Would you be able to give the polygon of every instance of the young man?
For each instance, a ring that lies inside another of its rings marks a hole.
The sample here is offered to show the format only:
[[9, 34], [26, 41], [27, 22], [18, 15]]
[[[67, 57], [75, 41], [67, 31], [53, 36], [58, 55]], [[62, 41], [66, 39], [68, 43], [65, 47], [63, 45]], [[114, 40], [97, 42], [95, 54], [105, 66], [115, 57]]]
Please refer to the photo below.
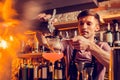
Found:
[[[54, 46], [51, 46], [59, 49], [62, 49], [65, 54], [66, 59], [66, 63], [67, 71], [66, 69], [67, 73], [70, 69], [70, 66], [69, 66], [71, 62], [72, 57], [71, 56], [73, 55], [73, 51], [76, 50], [75, 53], [75, 62], [78, 63], [82, 62], [87, 63], [91, 63], [93, 60], [95, 65], [94, 70], [96, 70], [92, 72], [96, 72], [95, 73], [93, 77], [93, 80], [104, 80], [104, 76], [106, 71], [106, 68], [109, 68], [110, 53], [111, 49], [107, 43], [103, 42], [96, 42], [95, 39], [96, 30], [97, 32], [100, 28], [100, 18], [98, 14], [92, 11], [88, 10], [83, 10], [85, 11], [80, 12], [77, 18], [78, 20], [78, 27], [79, 35], [74, 37], [72, 40], [68, 41], [64, 41], [57, 44], [56, 45], [56, 41], [55, 44], [53, 43]], [[42, 40], [43, 44], [46, 44], [46, 40], [44, 36], [42, 36]], [[70, 80], [76, 80], [74, 79], [70, 78], [72, 79]], [[93, 59], [94, 57], [94, 61]]]
[[111, 49], [107, 43], [103, 42], [96, 42], [95, 40], [95, 36], [96, 30], [97, 32], [100, 28], [100, 18], [98, 14], [94, 12], [89, 10], [84, 10], [86, 11], [82, 11], [81, 14], [80, 12], [77, 18], [78, 20], [78, 27], [79, 35], [73, 38], [71, 43], [73, 48], [77, 50], [76, 55], [75, 61], [78, 62], [87, 62], [92, 61], [92, 57], [93, 55], [95, 59], [96, 69], [95, 73], [94, 80], [104, 80], [104, 76], [106, 69], [104, 68], [109, 68], [110, 53]]

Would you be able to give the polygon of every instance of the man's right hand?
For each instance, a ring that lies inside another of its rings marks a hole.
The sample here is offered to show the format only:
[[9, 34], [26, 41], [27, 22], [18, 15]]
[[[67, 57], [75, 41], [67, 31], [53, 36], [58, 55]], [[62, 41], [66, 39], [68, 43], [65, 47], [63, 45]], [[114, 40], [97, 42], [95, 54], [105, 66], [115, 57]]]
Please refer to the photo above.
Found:
[[[41, 22], [46, 22], [52, 17], [51, 14], [40, 13], [37, 17], [36, 19], [40, 21]], [[52, 23], [54, 24], [56, 21], [57, 23], [57, 19], [53, 19]]]
[[41, 22], [47, 22], [51, 17], [51, 15], [50, 14], [40, 13], [37, 17], [36, 19], [40, 21]]

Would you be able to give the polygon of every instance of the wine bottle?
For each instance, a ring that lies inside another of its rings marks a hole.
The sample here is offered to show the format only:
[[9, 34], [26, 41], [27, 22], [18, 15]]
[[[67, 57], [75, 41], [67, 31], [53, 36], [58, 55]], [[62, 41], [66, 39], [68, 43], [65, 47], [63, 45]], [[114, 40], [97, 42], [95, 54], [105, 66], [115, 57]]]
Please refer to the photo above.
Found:
[[108, 23], [107, 30], [105, 33], [106, 42], [112, 47], [113, 45], [113, 36], [112, 32], [110, 28], [110, 23]]
[[66, 33], [65, 39], [70, 39], [69, 32], [68, 31], [64, 32]]
[[38, 68], [38, 80], [42, 80], [42, 63], [40, 61]]
[[77, 30], [75, 30], [74, 33], [74, 37], [78, 35], [77, 32]]
[[47, 74], [48, 70], [48, 67], [46, 59], [44, 62], [43, 60], [42, 67], [42, 80], [47, 80], [48, 79], [48, 75], [47, 77], [48, 73]]
[[28, 59], [28, 80], [34, 80], [34, 67], [32, 63], [32, 62], [31, 58], [29, 61]]
[[38, 65], [34, 65], [34, 80], [38, 80]]
[[52, 78], [53, 74], [53, 69], [52, 64], [53, 63], [49, 62], [48, 71], [48, 80], [52, 80], [53, 76]]
[[115, 23], [115, 27], [114, 36], [114, 40], [113, 45], [117, 47], [118, 46], [120, 46], [120, 33], [118, 29], [118, 23]]
[[28, 73], [27, 60], [25, 59], [23, 59], [23, 63], [22, 76], [22, 80], [28, 80]]
[[58, 61], [55, 61], [54, 66], [54, 80], [58, 80], [58, 75], [56, 74], [58, 74], [57, 70], [58, 72]]
[[36, 34], [34, 35], [33, 48], [32, 53], [38, 53], [39, 49], [39, 44], [38, 40], [36, 36]]
[[58, 80], [64, 80], [64, 72], [63, 69], [64, 71], [63, 67], [64, 68], [62, 63], [61, 60], [59, 60], [57, 66], [58, 64], [57, 73]]
[[63, 35], [62, 31], [60, 31], [59, 34], [60, 39], [62, 40], [64, 38]]
[[22, 71], [23, 67], [22, 69], [22, 63], [20, 63], [18, 70], [19, 70], [18, 73], [18, 80], [22, 80]]
[[66, 66], [65, 57], [63, 57], [60, 61], [62, 71], [63, 79], [64, 80], [68, 79], [66, 77]]

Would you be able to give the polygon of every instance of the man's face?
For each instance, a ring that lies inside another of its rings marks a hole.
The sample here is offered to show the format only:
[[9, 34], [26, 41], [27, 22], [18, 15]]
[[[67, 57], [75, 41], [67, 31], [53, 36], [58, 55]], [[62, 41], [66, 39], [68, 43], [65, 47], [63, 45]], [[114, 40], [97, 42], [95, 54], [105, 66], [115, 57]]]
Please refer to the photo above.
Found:
[[87, 17], [79, 18], [79, 22], [77, 23], [79, 23], [78, 28], [80, 35], [84, 36], [86, 38], [94, 38], [95, 34], [95, 32], [99, 30], [99, 25], [97, 19], [93, 16], [85, 16]]

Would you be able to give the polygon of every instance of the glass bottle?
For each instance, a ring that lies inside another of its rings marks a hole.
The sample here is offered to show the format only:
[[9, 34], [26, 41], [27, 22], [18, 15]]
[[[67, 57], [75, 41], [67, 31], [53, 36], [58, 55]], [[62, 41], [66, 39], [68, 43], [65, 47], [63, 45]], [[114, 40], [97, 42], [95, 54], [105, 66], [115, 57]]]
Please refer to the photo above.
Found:
[[32, 53], [38, 53], [39, 49], [39, 42], [36, 36], [36, 34], [34, 34], [33, 47]]
[[64, 80], [64, 76], [63, 71], [64, 73], [63, 69], [64, 71], [63, 66], [61, 60], [58, 61], [58, 65], [57, 72], [58, 80]]
[[105, 33], [106, 42], [111, 46], [113, 46], [113, 36], [112, 32], [110, 28], [110, 23], [108, 23], [107, 30]]
[[38, 68], [38, 80], [42, 80], [42, 63], [40, 61]]
[[52, 76], [53, 72], [52, 64], [53, 63], [49, 62], [48, 71], [48, 80], [52, 80], [53, 76], [52, 78], [53, 74]]
[[22, 76], [22, 80], [28, 80], [28, 71], [27, 60], [25, 59], [23, 59], [23, 63]]
[[43, 60], [42, 67], [42, 80], [47, 80], [48, 78], [48, 74], [47, 71], [48, 73], [48, 68], [47, 61], [45, 60]]
[[118, 29], [118, 23], [115, 23], [115, 27], [114, 36], [114, 40], [113, 45], [117, 47], [120, 46], [120, 33]]
[[28, 69], [28, 80], [34, 80], [34, 67], [32, 63], [32, 59], [28, 60], [28, 67], [27, 65]]
[[33, 65], [34, 65], [34, 80], [38, 80], [38, 71], [39, 65], [38, 61], [35, 61]]
[[18, 80], [22, 80], [22, 71], [23, 67], [22, 69], [22, 63], [20, 63], [18, 70], [19, 70], [18, 73]]
[[57, 80], [58, 78], [57, 72], [58, 70], [58, 62], [57, 60], [54, 64], [54, 80]]

